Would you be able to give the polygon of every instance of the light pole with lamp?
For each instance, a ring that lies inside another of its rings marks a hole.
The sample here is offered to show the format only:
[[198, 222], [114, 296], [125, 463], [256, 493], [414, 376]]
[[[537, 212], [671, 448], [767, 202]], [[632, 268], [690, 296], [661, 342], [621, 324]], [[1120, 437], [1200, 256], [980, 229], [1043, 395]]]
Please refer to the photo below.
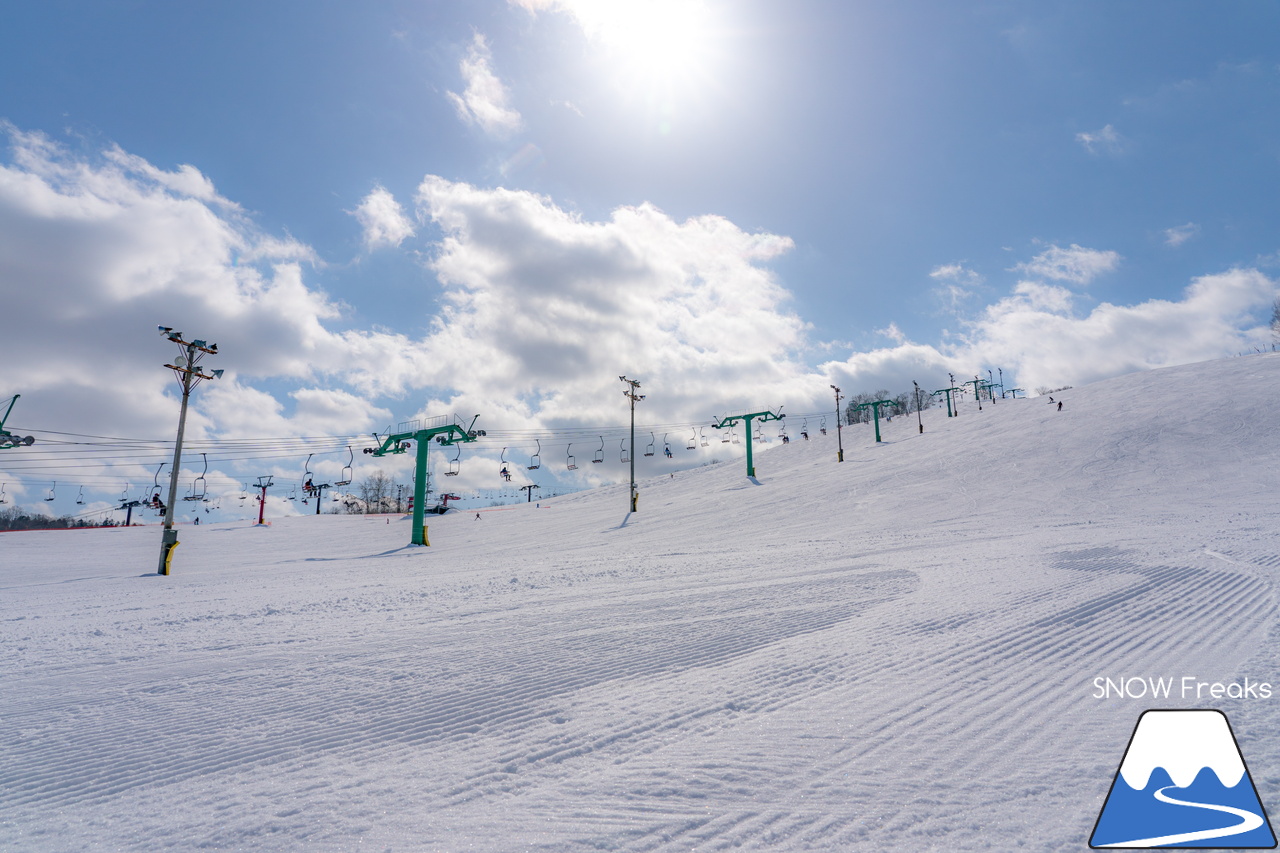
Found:
[[162, 543], [157, 574], [168, 576], [173, 552], [179, 543], [173, 525], [174, 505], [177, 498], [178, 476], [189, 396], [192, 389], [202, 381], [222, 377], [223, 370], [217, 369], [208, 374], [203, 373], [200, 364], [204, 355], [217, 355], [217, 344], [209, 345], [203, 340], [184, 341], [181, 332], [174, 331], [171, 327], [157, 326], [160, 334], [178, 345], [181, 354], [172, 362], [163, 365], [173, 370], [182, 387], [182, 399], [172, 467], [171, 479], [162, 535]]
[[829, 386], [834, 390], [835, 394], [838, 441], [838, 462], [843, 462], [842, 433], [841, 431], [842, 425], [840, 414], [841, 389], [833, 385]]

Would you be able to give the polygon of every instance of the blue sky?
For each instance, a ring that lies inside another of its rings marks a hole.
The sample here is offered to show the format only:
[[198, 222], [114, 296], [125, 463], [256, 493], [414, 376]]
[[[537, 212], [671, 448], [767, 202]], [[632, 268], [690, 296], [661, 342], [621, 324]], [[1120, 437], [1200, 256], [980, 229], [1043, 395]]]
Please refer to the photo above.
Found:
[[[491, 427], [547, 431], [623, 422], [613, 397], [620, 372], [648, 380], [650, 423], [703, 423], [738, 406], [816, 411], [835, 382], [851, 392], [941, 386], [948, 369], [964, 375], [999, 366], [1025, 388], [1062, 385], [1263, 347], [1280, 256], [1274, 188], [1280, 160], [1280, 8], [1266, 3], [624, 2], [497, 0], [493, 2], [15, 3], [0, 34], [0, 114], [9, 138], [0, 159], [0, 283], [12, 308], [3, 324], [7, 362], [21, 364], [16, 420], [33, 428], [158, 437], [171, 430], [172, 379], [153, 369], [159, 345], [143, 335], [159, 321], [220, 340], [229, 381], [197, 401], [198, 436], [355, 434], [421, 413], [480, 410]], [[76, 376], [77, 366], [111, 352], [112, 389]]]

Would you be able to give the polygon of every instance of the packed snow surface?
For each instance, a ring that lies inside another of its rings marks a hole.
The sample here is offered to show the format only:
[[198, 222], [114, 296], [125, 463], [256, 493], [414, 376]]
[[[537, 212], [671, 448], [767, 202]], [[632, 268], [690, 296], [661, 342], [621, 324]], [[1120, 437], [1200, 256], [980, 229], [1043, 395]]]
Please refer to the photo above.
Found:
[[[1137, 374], [1062, 393], [1062, 412], [1042, 397], [926, 412], [922, 435], [913, 416], [882, 425], [882, 445], [866, 424], [844, 429], [845, 462], [837, 464], [837, 431], [759, 448], [754, 481], [739, 458], [640, 483], [639, 513], [628, 514], [625, 484], [507, 509], [431, 518], [428, 547], [410, 547], [406, 519], [326, 516], [181, 528], [172, 576], [155, 575], [160, 529], [0, 533], [0, 848], [28, 851], [257, 850], [290, 851], [1083, 850], [1141, 711], [1151, 708], [1218, 708], [1227, 714], [1264, 805], [1280, 813], [1280, 678], [1276, 657], [1280, 355], [1260, 355]], [[1245, 681], [1272, 684], [1271, 699], [1241, 692]], [[1158, 677], [1174, 685], [1166, 697], [1146, 689]]]

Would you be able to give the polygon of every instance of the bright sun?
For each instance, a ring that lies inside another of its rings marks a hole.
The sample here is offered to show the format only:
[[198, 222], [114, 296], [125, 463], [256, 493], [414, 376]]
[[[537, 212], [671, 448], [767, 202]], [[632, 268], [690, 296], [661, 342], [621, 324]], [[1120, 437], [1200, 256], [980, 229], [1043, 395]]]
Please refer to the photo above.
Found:
[[711, 16], [705, 3], [700, 0], [571, 0], [567, 3], [587, 34], [612, 53], [620, 71], [630, 77], [654, 83], [672, 83], [687, 79], [705, 67], [711, 45]]

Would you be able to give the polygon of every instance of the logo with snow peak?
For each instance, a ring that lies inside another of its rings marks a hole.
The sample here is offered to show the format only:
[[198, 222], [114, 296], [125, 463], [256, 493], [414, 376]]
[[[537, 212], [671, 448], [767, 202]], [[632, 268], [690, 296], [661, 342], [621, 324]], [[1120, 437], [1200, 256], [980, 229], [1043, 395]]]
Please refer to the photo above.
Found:
[[1278, 844], [1225, 714], [1217, 710], [1146, 710], [1138, 720], [1088, 844], [1095, 849], [1126, 848], [1163, 848], [1274, 849]]

